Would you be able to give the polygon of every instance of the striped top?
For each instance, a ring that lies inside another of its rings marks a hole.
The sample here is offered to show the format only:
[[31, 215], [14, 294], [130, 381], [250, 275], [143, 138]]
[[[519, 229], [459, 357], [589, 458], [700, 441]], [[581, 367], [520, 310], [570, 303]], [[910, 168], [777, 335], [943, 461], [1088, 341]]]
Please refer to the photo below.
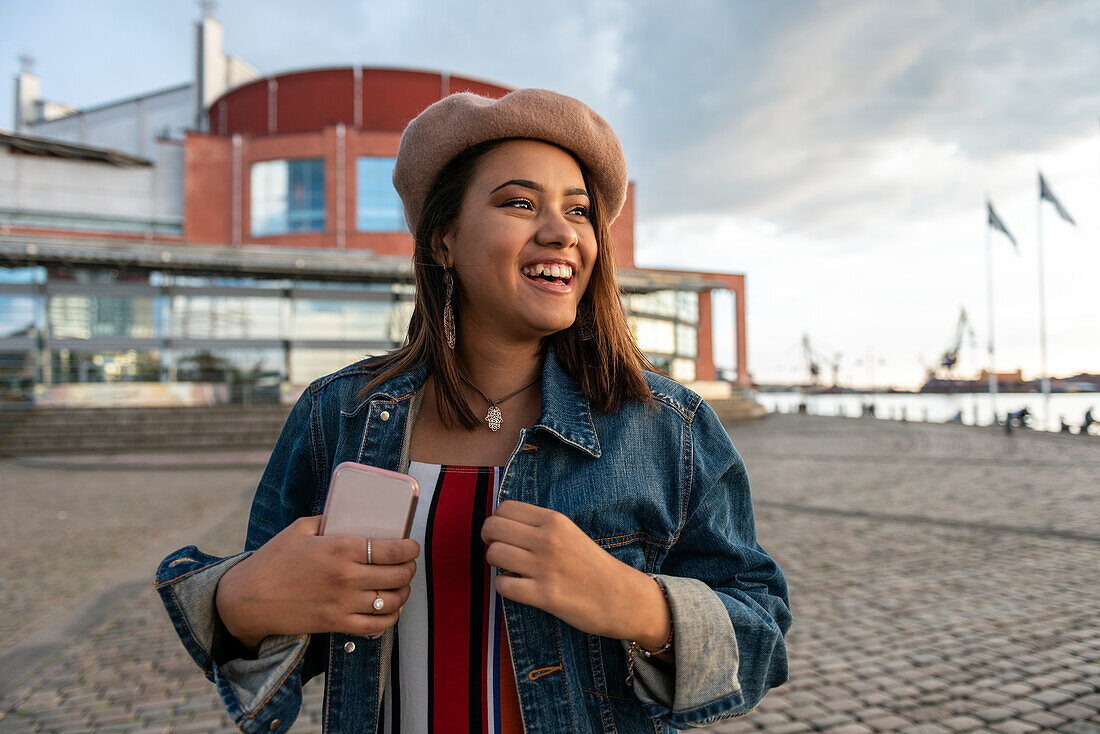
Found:
[[418, 482], [421, 491], [409, 536], [421, 543], [421, 553], [409, 596], [395, 630], [390, 676], [385, 688], [380, 731], [390, 734], [425, 734], [437, 731], [458, 734], [522, 734], [523, 730], [501, 599], [492, 586], [492, 569], [485, 562], [485, 546], [480, 536], [482, 522], [493, 513], [504, 468], [411, 463], [408, 471]]

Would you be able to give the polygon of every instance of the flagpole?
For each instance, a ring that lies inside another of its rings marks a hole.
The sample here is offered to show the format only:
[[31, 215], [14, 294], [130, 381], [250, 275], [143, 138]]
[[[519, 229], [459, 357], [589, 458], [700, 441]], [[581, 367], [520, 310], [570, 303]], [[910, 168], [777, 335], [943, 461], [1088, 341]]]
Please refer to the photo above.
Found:
[[1039, 303], [1040, 335], [1041, 367], [1040, 383], [1044, 401], [1044, 414], [1043, 419], [1045, 428], [1050, 429], [1050, 393], [1050, 381], [1047, 370], [1047, 349], [1045, 303], [1045, 280], [1044, 271], [1042, 215], [1043, 201], [1041, 193], [1037, 205], [1038, 241]]
[[988, 380], [988, 387], [993, 420], [993, 425], [996, 425], [998, 418], [996, 403], [997, 385], [995, 370], [994, 346], [993, 285], [991, 239], [991, 226], [986, 226], [987, 276], [988, 331], [989, 335], [988, 346], [989, 361]]

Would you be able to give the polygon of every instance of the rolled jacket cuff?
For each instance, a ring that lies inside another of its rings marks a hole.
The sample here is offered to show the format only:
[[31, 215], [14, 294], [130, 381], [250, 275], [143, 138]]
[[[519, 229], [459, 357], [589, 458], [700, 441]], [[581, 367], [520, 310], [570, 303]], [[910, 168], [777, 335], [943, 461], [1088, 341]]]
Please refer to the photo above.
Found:
[[273, 636], [263, 639], [255, 658], [245, 658], [235, 654], [241, 649], [229, 635], [217, 614], [215, 600], [217, 585], [226, 572], [249, 556], [251, 551], [220, 559], [203, 553], [192, 545], [169, 555], [157, 569], [154, 584], [187, 651], [217, 688], [227, 711], [243, 731], [283, 731], [293, 721], [301, 705], [300, 685], [284, 685], [289, 681], [297, 681], [309, 639], [309, 635]]
[[[674, 628], [673, 664], [657, 658], [634, 654], [634, 691], [648, 717], [663, 719], [676, 728], [703, 725], [739, 709], [743, 703], [738, 677], [738, 645], [728, 610], [714, 590], [698, 579], [657, 574], [667, 588]], [[631, 654], [628, 641], [621, 641], [627, 655]]]

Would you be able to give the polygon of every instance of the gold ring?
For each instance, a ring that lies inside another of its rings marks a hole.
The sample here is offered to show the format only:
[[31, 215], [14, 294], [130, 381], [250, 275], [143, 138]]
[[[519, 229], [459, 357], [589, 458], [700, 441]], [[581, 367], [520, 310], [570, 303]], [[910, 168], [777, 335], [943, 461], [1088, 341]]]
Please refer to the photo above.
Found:
[[384, 606], [384, 601], [379, 592], [380, 591], [375, 590], [376, 598], [373, 603], [373, 607], [376, 612], [381, 612]]

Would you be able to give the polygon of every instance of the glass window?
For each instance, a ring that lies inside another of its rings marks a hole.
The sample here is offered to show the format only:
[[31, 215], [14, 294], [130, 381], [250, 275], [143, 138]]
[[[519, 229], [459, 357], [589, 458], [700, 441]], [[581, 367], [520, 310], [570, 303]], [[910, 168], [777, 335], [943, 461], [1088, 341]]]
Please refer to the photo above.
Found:
[[696, 377], [696, 366], [694, 361], [690, 359], [674, 358], [671, 362], [670, 376], [675, 380], [682, 382], [687, 382], [694, 381]]
[[308, 384], [315, 379], [339, 370], [357, 362], [368, 356], [382, 353], [382, 351], [373, 352], [361, 349], [309, 349], [296, 347], [291, 350], [290, 357], [290, 383], [298, 385]]
[[699, 319], [698, 304], [698, 293], [690, 291], [681, 291], [676, 293], [677, 307], [677, 318], [681, 321], [693, 323], [697, 323]]
[[141, 351], [135, 350], [117, 350], [94, 352], [73, 351], [68, 349], [60, 349], [52, 353], [51, 357], [54, 383], [119, 382], [154, 382], [160, 380], [160, 356], [158, 350]]
[[293, 302], [292, 338], [298, 340], [365, 340], [377, 341], [389, 340], [394, 316], [394, 303], [385, 301], [341, 301], [335, 300], [301, 299]]
[[694, 327], [677, 324], [676, 329], [676, 353], [682, 356], [694, 358], [697, 354], [697, 332]]
[[324, 163], [322, 159], [298, 159], [266, 161], [254, 163], [251, 169], [251, 196], [250, 200], [251, 232], [253, 236], [273, 235], [298, 232], [319, 232], [325, 229]]
[[45, 282], [46, 270], [42, 267], [33, 266], [31, 267], [0, 267], [0, 283], [23, 284], [40, 283]]
[[242, 338], [263, 339], [282, 338], [282, 299], [269, 297], [233, 297], [189, 296], [179, 295], [172, 298], [171, 313], [169, 319], [171, 337], [183, 339]]
[[108, 336], [113, 337], [154, 338], [154, 299], [150, 297], [114, 297], [71, 295], [54, 295], [49, 300], [50, 333], [53, 337], [85, 339]]
[[361, 231], [407, 231], [402, 205], [399, 197], [392, 183], [392, 177], [395, 158], [385, 157], [358, 157], [357, 162], [357, 229]]
[[632, 317], [631, 322], [632, 329], [636, 336], [639, 346], [644, 352], [650, 353], [673, 354], [675, 350], [675, 337], [674, 324], [669, 321], [639, 317]]
[[0, 338], [27, 336], [34, 336], [38, 333], [35, 328], [36, 296], [25, 295], [4, 296], [0, 295]]
[[37, 380], [37, 356], [35, 352], [19, 352], [17, 353], [0, 353], [0, 401], [28, 401], [33, 399], [33, 387]]
[[272, 383], [277, 384], [285, 379], [285, 357], [282, 349], [241, 349], [189, 350], [179, 350], [176, 362], [178, 382], [217, 382]]
[[630, 310], [636, 313], [675, 317], [677, 313], [676, 291], [656, 291], [658, 292], [634, 294], [630, 296]]

